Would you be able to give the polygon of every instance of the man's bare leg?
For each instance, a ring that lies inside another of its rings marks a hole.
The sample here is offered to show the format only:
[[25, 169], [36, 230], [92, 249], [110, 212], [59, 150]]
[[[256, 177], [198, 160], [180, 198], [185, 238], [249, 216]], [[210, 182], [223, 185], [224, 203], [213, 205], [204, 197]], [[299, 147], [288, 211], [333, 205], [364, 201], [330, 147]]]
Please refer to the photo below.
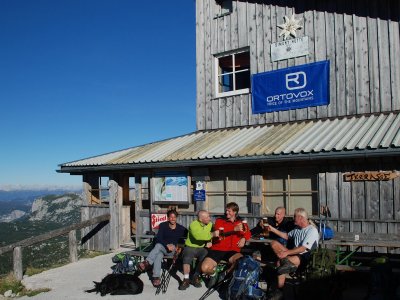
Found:
[[183, 274], [185, 275], [189, 275], [190, 273], [190, 265], [188, 264], [183, 264]]
[[276, 255], [279, 253], [287, 250], [287, 248], [280, 243], [276, 241], [271, 241], [271, 244], [270, 245], [273, 251]]
[[228, 264], [229, 262], [229, 268], [227, 269], [227, 273], [229, 273], [233, 270], [236, 265], [237, 260], [241, 258], [243, 255], [241, 253], [237, 253], [233, 255], [229, 258]]
[[201, 270], [203, 274], [212, 275], [215, 271], [217, 264], [214, 260], [208, 257], [206, 257], [202, 263], [201, 268]]

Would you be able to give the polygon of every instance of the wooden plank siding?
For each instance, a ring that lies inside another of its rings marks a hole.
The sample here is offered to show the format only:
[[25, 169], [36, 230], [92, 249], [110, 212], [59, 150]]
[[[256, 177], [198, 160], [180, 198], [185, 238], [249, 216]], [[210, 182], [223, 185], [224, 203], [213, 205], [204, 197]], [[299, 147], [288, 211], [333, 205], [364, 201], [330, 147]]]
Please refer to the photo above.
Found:
[[196, 118], [198, 127], [205, 128], [205, 98], [206, 100], [205, 92], [206, 88], [205, 79], [205, 58], [206, 40], [205, 36], [206, 32], [209, 32], [205, 29], [206, 23], [204, 12], [204, 1], [196, 1], [196, 61], [196, 73], [197, 75], [196, 82], [197, 97], [198, 101], [196, 103]]
[[[83, 248], [89, 250], [103, 251], [106, 252], [112, 249], [110, 242], [110, 222], [103, 227], [98, 226], [100, 225], [92, 225], [81, 230], [81, 236], [84, 237], [88, 234], [94, 234], [83, 244]], [[110, 208], [107, 206], [91, 205], [81, 207], [81, 221], [84, 221], [93, 219], [96, 217], [104, 215], [110, 213]]]
[[[394, 168], [398, 167], [396, 163], [388, 164], [378, 160], [367, 160], [353, 164], [330, 163], [322, 168], [318, 174], [319, 198], [320, 205], [328, 205], [332, 216], [328, 218], [329, 224], [333, 227], [336, 232], [354, 232], [370, 234], [400, 234], [400, 217], [399, 208], [400, 178], [396, 178], [388, 181], [344, 181], [343, 174], [351, 170], [367, 170], [362, 168], [367, 166], [368, 170], [378, 170], [386, 168]], [[400, 249], [394, 250], [381, 247], [363, 247], [363, 251], [368, 252], [377, 251], [383, 253], [400, 253]]]
[[[400, 4], [396, 0], [370, 1], [355, 0], [346, 2], [333, 0], [321, 1], [312, 0], [306, 1], [233, 1], [232, 13], [218, 17], [219, 7], [214, 0], [196, 1], [197, 67], [197, 130], [292, 121], [359, 114], [384, 112], [400, 109], [400, 62], [397, 58], [400, 48], [399, 22], [400, 14]], [[251, 94], [238, 95], [227, 97], [215, 98], [215, 65], [214, 58], [216, 54], [244, 47], [249, 47], [251, 58], [250, 64], [252, 74], [330, 59], [330, 104], [326, 106], [304, 108], [291, 111], [283, 111], [252, 115]], [[270, 44], [282, 40], [278, 26], [284, 22], [283, 17], [292, 15], [301, 20], [302, 28], [297, 32], [299, 36], [309, 36], [309, 55], [276, 62], [271, 61]]]

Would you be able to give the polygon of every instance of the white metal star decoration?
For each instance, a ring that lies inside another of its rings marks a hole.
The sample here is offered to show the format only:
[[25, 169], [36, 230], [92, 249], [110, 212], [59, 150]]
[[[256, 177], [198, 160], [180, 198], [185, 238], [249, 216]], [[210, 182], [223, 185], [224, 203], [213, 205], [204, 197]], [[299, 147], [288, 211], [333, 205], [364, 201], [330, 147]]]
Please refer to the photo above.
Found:
[[286, 40], [290, 35], [294, 37], [296, 37], [296, 30], [300, 29], [303, 27], [298, 23], [302, 20], [296, 20], [294, 14], [289, 18], [286, 16], [284, 16], [285, 23], [283, 24], [278, 25], [276, 26], [282, 29], [282, 30], [280, 34], [279, 33], [279, 37], [283, 35], [284, 40]]

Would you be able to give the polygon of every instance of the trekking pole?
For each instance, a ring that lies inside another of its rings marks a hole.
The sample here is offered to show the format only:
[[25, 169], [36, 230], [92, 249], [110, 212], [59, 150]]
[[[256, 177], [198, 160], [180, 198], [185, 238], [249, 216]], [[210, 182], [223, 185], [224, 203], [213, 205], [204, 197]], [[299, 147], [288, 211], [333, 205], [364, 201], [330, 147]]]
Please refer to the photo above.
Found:
[[231, 278], [232, 273], [228, 273], [230, 274], [226, 274], [226, 276], [222, 280], [218, 282], [214, 285], [207, 289], [207, 290], [199, 299], [199, 300], [203, 300], [210, 296], [211, 294], [217, 290], [223, 285], [228, 282]]
[[181, 252], [182, 248], [181, 247], [177, 247], [172, 259], [172, 262], [167, 272], [164, 268], [161, 278], [161, 282], [160, 286], [157, 287], [155, 295], [156, 294], [157, 295], [162, 291], [163, 295], [167, 291], [171, 276], [172, 270], [174, 268], [178, 257]]

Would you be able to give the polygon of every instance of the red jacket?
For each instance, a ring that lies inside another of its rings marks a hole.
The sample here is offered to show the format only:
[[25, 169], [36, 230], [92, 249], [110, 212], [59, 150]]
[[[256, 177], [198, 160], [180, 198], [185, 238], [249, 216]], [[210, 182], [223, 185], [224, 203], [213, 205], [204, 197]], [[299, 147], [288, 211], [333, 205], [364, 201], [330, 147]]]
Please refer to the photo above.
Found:
[[[240, 239], [244, 237], [246, 240], [250, 239], [251, 235], [250, 231], [247, 225], [245, 225], [247, 230], [245, 231], [238, 231], [231, 234], [222, 238], [217, 238], [213, 239], [213, 244], [210, 249], [214, 250], [223, 251], [231, 251], [240, 252], [241, 248], [238, 247], [237, 244]], [[220, 227], [224, 227], [224, 233], [230, 233], [234, 231], [234, 227], [243, 221], [239, 218], [232, 222], [225, 218], [217, 218], [214, 226], [214, 230], [218, 230]]]

